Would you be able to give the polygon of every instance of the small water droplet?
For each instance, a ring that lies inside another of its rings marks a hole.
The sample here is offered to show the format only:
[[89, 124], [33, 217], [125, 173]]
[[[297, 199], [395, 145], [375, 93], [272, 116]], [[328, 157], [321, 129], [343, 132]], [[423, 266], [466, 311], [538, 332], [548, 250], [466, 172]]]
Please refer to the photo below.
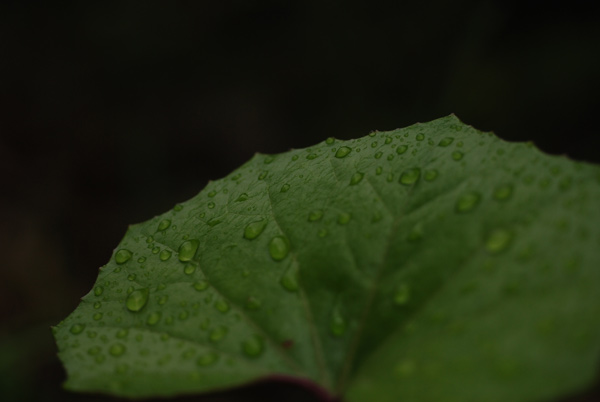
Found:
[[383, 170], [384, 169], [380, 166], [379, 165], [376, 169], [376, 175], [381, 175]]
[[116, 343], [112, 345], [108, 351], [112, 356], [118, 357], [123, 355], [124, 352], [125, 354], [125, 345], [124, 345], [121, 343]]
[[215, 190], [211, 190], [213, 191], [210, 191], [207, 195], [212, 198], [212, 197], [216, 196], [217, 192]]
[[415, 136], [417, 137], [415, 137], [417, 141], [423, 141], [425, 137], [424, 138], [424, 134], [420, 133]]
[[215, 342], [219, 341], [225, 337], [228, 331], [226, 327], [222, 326], [220, 326], [211, 331], [211, 332], [209, 336], [209, 340], [213, 342]]
[[292, 158], [292, 161], [296, 161], [297, 160], [299, 156], [298, 155], [294, 155]]
[[343, 336], [346, 330], [347, 325], [345, 320], [342, 316], [338, 309], [334, 309], [332, 316], [330, 325], [330, 329], [333, 335], [337, 337]]
[[163, 219], [159, 224], [157, 230], [159, 231], [163, 231], [167, 229], [171, 224], [171, 221], [167, 219]]
[[96, 321], [98, 321], [102, 319], [103, 315], [103, 313], [102, 313], [98, 312], [100, 313], [96, 313], [93, 315], [93, 319]]
[[175, 205], [173, 209], [174, 209], [174, 211], [178, 212], [182, 210], [183, 208], [184, 207], [180, 204], [176, 204], [178, 205]]
[[401, 145], [396, 148], [396, 153], [399, 155], [403, 154], [408, 150], [408, 146], [406, 145]]
[[126, 329], [121, 329], [117, 331], [116, 336], [117, 338], [121, 339], [125, 338], [128, 334], [128, 330]]
[[168, 300], [168, 295], [163, 295], [158, 298], [157, 303], [160, 305], [165, 305]]
[[140, 263], [140, 264], [145, 262], [146, 260], [146, 258], [145, 257], [141, 257], [139, 258], [138, 258], [137, 262]]
[[137, 312], [141, 310], [146, 304], [148, 300], [149, 292], [150, 291], [146, 288], [142, 289], [139, 289], [132, 292], [128, 297], [126, 301], [126, 306], [129, 311], [133, 312]]
[[327, 236], [328, 234], [328, 230], [324, 228], [323, 228], [318, 231], [318, 237], [323, 238]]
[[95, 302], [93, 306], [95, 310], [96, 309], [99, 309], [101, 306], [102, 305], [101, 302]]
[[95, 346], [90, 348], [89, 348], [87, 352], [90, 356], [95, 356], [99, 354], [101, 350], [101, 348], [97, 346]]
[[290, 189], [290, 185], [286, 183], [287, 184], [282, 185], [281, 189], [280, 190], [281, 193], [285, 193], [286, 192]]
[[192, 275], [196, 270], [196, 265], [194, 264], [188, 263], [190, 264], [186, 264], [184, 268], [184, 274], [188, 275]]
[[159, 258], [162, 261], [166, 261], [171, 258], [172, 253], [170, 250], [166, 250], [166, 249], [160, 253]]
[[456, 161], [460, 160], [462, 159], [464, 154], [462, 152], [458, 151], [454, 151], [453, 153], [452, 151], [452, 159]]
[[269, 252], [273, 260], [278, 261], [282, 260], [288, 255], [290, 246], [288, 241], [286, 237], [280, 236], [276, 236], [272, 238], [269, 244]]
[[268, 173], [268, 171], [263, 171], [263, 173], [262, 171], [258, 177], [258, 180], [262, 180], [265, 179]]
[[390, 172], [390, 174], [389, 172], [386, 179], [388, 182], [392, 182], [394, 178], [394, 174]]
[[410, 288], [407, 284], [403, 283], [399, 285], [395, 291], [394, 296], [394, 304], [399, 305], [407, 305], [410, 300]]
[[390, 137], [386, 137], [385, 142], [385, 144], [390, 144], [392, 142], [392, 138]]
[[209, 209], [213, 209], [215, 207], [215, 203], [213, 202], [209, 202], [207, 206]]
[[335, 141], [336, 140], [332, 137], [328, 137], [325, 142], [326, 142], [327, 145], [330, 145], [334, 143]]
[[351, 219], [351, 214], [349, 213], [340, 213], [337, 220], [338, 224], [345, 225], [349, 223]]
[[244, 238], [251, 240], [256, 239], [264, 230], [266, 226], [268, 221], [266, 219], [262, 219], [257, 221], [252, 222], [247, 225], [244, 230]]
[[504, 184], [497, 187], [496, 188], [493, 195], [494, 199], [499, 201], [503, 201], [507, 200], [511, 197], [513, 188], [510, 184]]
[[383, 152], [380, 151], [378, 152], [374, 155], [375, 159], [380, 159], [382, 157], [383, 153]]
[[324, 214], [322, 210], [313, 210], [315, 211], [311, 211], [308, 215], [308, 220], [309, 222], [313, 222], [321, 220]]
[[246, 301], [246, 308], [249, 310], [258, 310], [261, 306], [261, 302], [256, 297], [252, 296], [250, 296]]
[[116, 252], [115, 256], [115, 260], [117, 264], [123, 264], [129, 260], [132, 256], [132, 252], [126, 249], [121, 249]]
[[230, 307], [227, 301], [220, 299], [215, 302], [215, 308], [222, 313], [225, 313], [229, 311]]
[[352, 150], [352, 149], [346, 146], [342, 146], [344, 147], [340, 147], [335, 154], [335, 157], [338, 158], [343, 158], [347, 156]]
[[459, 213], [464, 213], [472, 211], [479, 203], [481, 199], [481, 195], [477, 192], [469, 192], [464, 194], [460, 196], [455, 205], [455, 211]]
[[499, 253], [507, 248], [511, 242], [512, 238], [512, 233], [505, 229], [496, 229], [490, 233], [486, 240], [485, 245], [487, 251], [493, 254]]
[[378, 143], [375, 141], [371, 143], [371, 147], [373, 148], [377, 147]]
[[250, 357], [258, 357], [262, 353], [264, 346], [264, 342], [261, 336], [255, 335], [242, 343], [242, 348], [245, 354]]
[[364, 173], [358, 172], [357, 172], [351, 177], [350, 181], [350, 185], [356, 185], [361, 182], [364, 176]]
[[215, 363], [218, 359], [218, 355], [214, 352], [208, 352], [203, 354], [196, 360], [196, 364], [199, 366], [209, 366]]
[[246, 201], [249, 197], [247, 193], [242, 193], [236, 200], [236, 202], [241, 202]]
[[182, 311], [178, 316], [179, 319], [183, 321], [187, 319], [189, 315], [190, 314], [186, 311]]
[[430, 182], [436, 179], [438, 175], [438, 171], [436, 170], [429, 170], [425, 172], [424, 177], [425, 180]]
[[152, 251], [153, 254], [158, 254], [160, 252], [160, 248], [157, 246], [153, 248]]
[[180, 261], [185, 262], [189, 261], [193, 259], [199, 246], [199, 240], [193, 239], [185, 241], [180, 245], [178, 253], [179, 253], [178, 257]]
[[130, 281], [134, 281], [136, 278], [136, 274], [129, 274], [127, 278]]
[[84, 331], [85, 327], [85, 325], [83, 324], [75, 324], [71, 326], [70, 331], [71, 333], [76, 335], [81, 333]]
[[403, 173], [402, 174], [399, 181], [402, 184], [407, 185], [411, 185], [417, 182], [420, 176], [421, 171], [420, 168], [413, 168], [408, 170]]
[[193, 286], [195, 290], [199, 291], [203, 291], [207, 289], [209, 286], [209, 285], [208, 281], [204, 280], [200, 280], [202, 281], [195, 282]]
[[147, 324], [150, 325], [154, 325], [158, 323], [160, 321], [161, 317], [161, 313], [159, 312], [154, 312], [150, 314], [147, 319]]
[[388, 161], [392, 161], [394, 159], [394, 155], [393, 154], [389, 154], [387, 158]]
[[440, 141], [438, 145], [442, 147], [446, 147], [450, 145], [454, 140], [454, 138], [452, 137], [446, 137]]
[[308, 155], [307, 155], [306, 159], [311, 160], [315, 160], [313, 159], [317, 158], [317, 155], [313, 153]]

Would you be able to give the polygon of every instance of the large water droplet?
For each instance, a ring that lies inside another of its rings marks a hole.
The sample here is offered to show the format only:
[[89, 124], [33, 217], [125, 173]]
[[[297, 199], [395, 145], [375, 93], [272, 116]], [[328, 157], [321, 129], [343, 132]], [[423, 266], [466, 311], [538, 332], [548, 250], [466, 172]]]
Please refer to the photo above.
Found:
[[194, 240], [189, 240], [182, 243], [179, 248], [179, 255], [178, 257], [180, 261], [185, 262], [189, 261], [193, 259], [199, 246], [199, 240], [193, 239]]
[[359, 183], [363, 178], [365, 173], [357, 172], [351, 177], [350, 181], [350, 185], [355, 185]]
[[262, 337], [255, 335], [242, 343], [242, 348], [245, 354], [250, 357], [258, 357], [262, 353], [264, 346], [263, 347], [264, 342]]
[[346, 157], [351, 151], [351, 148], [350, 148], [346, 146], [342, 146], [344, 147], [340, 147], [335, 154], [335, 157], [338, 158], [342, 158]]
[[151, 325], [155, 325], [156, 324], [160, 321], [161, 317], [161, 313], [159, 312], [154, 312], [149, 315], [147, 319], [147, 324]]
[[161, 261], [165, 261], [171, 258], [172, 253], [170, 250], [166, 250], [166, 249], [160, 252], [159, 258]]
[[410, 298], [410, 288], [407, 284], [403, 283], [402, 282], [397, 288], [394, 294], [394, 303], [397, 305], [405, 305], [409, 302]]
[[345, 320], [337, 309], [334, 309], [331, 319], [330, 328], [331, 331], [334, 336], [339, 337], [343, 336], [346, 330], [347, 325]]
[[308, 215], [308, 220], [309, 222], [313, 222], [321, 220], [323, 216], [323, 211], [321, 210], [313, 210], [315, 211], [311, 211]]
[[405, 153], [408, 150], [408, 146], [406, 145], [401, 145], [396, 148], [396, 153], [400, 155]]
[[257, 221], [249, 223], [245, 228], [244, 231], [244, 238], [249, 239], [247, 240], [252, 240], [258, 237], [264, 230], [266, 226], [268, 221], [266, 219], [262, 219]]
[[452, 137], [446, 137], [440, 141], [438, 145], [442, 147], [446, 147], [450, 145], [454, 140], [454, 138]]
[[157, 230], [159, 231], [163, 231], [167, 229], [171, 224], [171, 221], [167, 219], [163, 219], [159, 224]]
[[219, 355], [214, 352], [209, 352], [202, 355], [197, 359], [196, 364], [199, 366], [208, 366], [213, 364], [218, 360], [218, 356]]
[[496, 229], [490, 233], [486, 240], [485, 245], [487, 251], [493, 254], [498, 253], [506, 249], [509, 245], [512, 239], [512, 233], [505, 229]]
[[215, 342], [219, 341], [225, 337], [228, 331], [226, 327], [222, 326], [220, 326], [211, 331], [209, 338], [210, 341]]
[[512, 186], [509, 184], [505, 184], [497, 187], [496, 188], [493, 195], [494, 199], [499, 201], [503, 201], [507, 200], [511, 197], [512, 193]]
[[472, 211], [479, 203], [481, 199], [481, 195], [476, 192], [469, 192], [460, 196], [455, 205], [455, 210], [459, 213], [464, 213]]
[[297, 276], [297, 271], [295, 267], [291, 267], [291, 268], [287, 270], [280, 280], [281, 285], [287, 290], [291, 292], [296, 292], [299, 288]]
[[402, 173], [402, 174], [399, 181], [401, 184], [407, 185], [411, 185], [417, 182], [420, 176], [421, 171], [420, 168], [413, 168], [411, 169], [406, 171]]
[[115, 256], [115, 260], [117, 264], [123, 264], [129, 260], [132, 256], [132, 252], [126, 249], [121, 249], [116, 252]]
[[76, 335], [82, 333], [85, 328], [85, 325], [83, 324], [75, 324], [71, 326], [70, 331], [71, 333]]
[[128, 297], [126, 301], [126, 306], [129, 311], [136, 312], [140, 311], [147, 303], [149, 294], [149, 290], [147, 288], [143, 289], [139, 289], [132, 292]]
[[279, 261], [284, 259], [288, 255], [290, 247], [289, 242], [286, 237], [280, 236], [276, 236], [270, 241], [269, 246], [269, 252], [271, 256], [275, 261]]

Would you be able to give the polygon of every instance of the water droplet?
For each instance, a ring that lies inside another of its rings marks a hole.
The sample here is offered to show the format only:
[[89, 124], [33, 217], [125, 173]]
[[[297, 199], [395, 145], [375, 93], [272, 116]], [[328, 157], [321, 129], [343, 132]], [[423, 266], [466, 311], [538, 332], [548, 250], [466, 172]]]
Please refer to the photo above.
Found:
[[254, 335], [249, 339], [243, 342], [242, 347], [245, 354], [250, 357], [258, 357], [262, 352], [264, 347], [263, 344], [264, 343], [262, 337], [258, 336], [259, 335]]
[[132, 256], [132, 252], [126, 249], [121, 249], [116, 252], [115, 256], [115, 260], [117, 264], [123, 264], [129, 260]]
[[511, 232], [505, 229], [496, 229], [490, 233], [485, 243], [486, 250], [491, 253], [494, 254], [498, 253], [506, 249], [509, 245], [512, 239], [512, 235]]
[[161, 261], [165, 261], [171, 258], [172, 253], [170, 250], [166, 250], [166, 249], [160, 253], [159, 258]]
[[280, 190], [281, 193], [285, 193], [286, 192], [290, 189], [290, 185], [286, 183], [287, 184], [282, 185], [281, 189]]
[[97, 334], [95, 331], [88, 331], [87, 334], [88, 338], [92, 339], [96, 338]]
[[91, 356], [95, 356], [99, 354], [101, 350], [101, 348], [97, 346], [96, 346], [88, 349], [87, 353]]
[[215, 207], [215, 203], [213, 202], [209, 202], [207, 206], [209, 209], [213, 209]]
[[239, 196], [236, 200], [236, 202], [241, 202], [246, 201], [249, 197], [247, 193], [243, 193], [239, 195]]
[[168, 295], [164, 295], [160, 297], [159, 297], [157, 301], [158, 304], [161, 305], [165, 305], [168, 300]]
[[217, 218], [213, 218], [207, 222], [207, 224], [209, 227], [213, 227], [221, 223], [222, 221], [221, 219]]
[[101, 302], [95, 302], [93, 306], [95, 310], [96, 309], [99, 309], [101, 306], [102, 305]]
[[380, 151], [376, 153], [374, 157], [377, 159], [380, 159], [382, 157], [383, 153], [383, 152]]
[[216, 196], [217, 192], [213, 190], [208, 193], [208, 197], [212, 197], [211, 198], [215, 196]]
[[328, 230], [324, 228], [323, 228], [318, 231], [318, 237], [323, 238], [327, 236], [328, 232]]
[[379, 165], [376, 169], [376, 175], [381, 175], [381, 174], [383, 170], [384, 169], [380, 166]]
[[425, 172], [424, 177], [425, 180], [430, 182], [436, 179], [438, 175], [438, 171], [436, 170], [429, 170]]
[[406, 145], [401, 145], [396, 148], [396, 153], [399, 155], [403, 154], [408, 150], [408, 146]]
[[452, 137], [446, 137], [440, 141], [438, 145], [442, 147], [446, 147], [450, 145], [454, 140], [454, 138]]
[[326, 142], [327, 145], [330, 145], [334, 143], [335, 141], [336, 140], [332, 137], [328, 137], [325, 142]]
[[249, 310], [258, 310], [261, 306], [261, 301], [256, 298], [252, 296], [250, 296], [246, 301], [246, 308]]
[[184, 207], [180, 204], [176, 204], [178, 205], [175, 205], [173, 209], [174, 209], [174, 211], [178, 212], [182, 210], [183, 208]]
[[371, 143], [371, 147], [373, 148], [377, 147], [378, 143], [375, 141]]
[[98, 321], [102, 319], [103, 315], [103, 313], [96, 313], [93, 315], [93, 319], [96, 321]]
[[167, 229], [171, 224], [171, 221], [167, 219], [163, 219], [159, 224], [157, 230], [159, 231], [163, 231]]
[[452, 151], [452, 156], [453, 160], [457, 161], [462, 159], [464, 154], [462, 152], [458, 151], [454, 151], [453, 153]]
[[71, 333], [76, 335], [82, 333], [85, 328], [85, 325], [83, 324], [75, 324], [71, 326], [70, 331]]
[[196, 266], [197, 265], [189, 263], [191, 264], [186, 264], [184, 268], [184, 274], [188, 275], [192, 275], [196, 270]]
[[344, 147], [340, 147], [335, 154], [335, 157], [338, 158], [343, 158], [347, 156], [352, 151], [351, 148], [350, 148], [346, 146], [342, 146]]
[[134, 281], [136, 278], [136, 274], [129, 274], [127, 279], [130, 281]]
[[187, 319], [189, 315], [190, 314], [186, 311], [182, 311], [178, 316], [179, 319], [183, 321]]
[[469, 192], [460, 196], [455, 205], [455, 211], [459, 213], [464, 213], [472, 211], [479, 203], [481, 199], [481, 195], [476, 192]]
[[285, 274], [281, 277], [280, 282], [283, 287], [290, 292], [296, 292], [299, 288], [297, 277], [297, 270], [294, 266], [285, 272]]
[[388, 155], [387, 159], [388, 161], [392, 161], [394, 159], [394, 155], [393, 154], [389, 154], [391, 155]]
[[397, 305], [407, 305], [410, 300], [410, 288], [407, 284], [403, 283], [397, 287], [397, 288], [394, 294], [394, 303]]
[[133, 312], [137, 312], [141, 310], [146, 304], [148, 300], [149, 292], [150, 291], [146, 288], [142, 289], [139, 289], [132, 292], [128, 297], [126, 301], [126, 306], [129, 311]]
[[266, 219], [263, 219], [249, 223], [245, 228], [243, 237], [249, 240], [252, 240], [258, 237], [264, 230], [266, 226], [268, 221]]
[[224, 300], [220, 299], [215, 302], [215, 308], [222, 313], [224, 313], [228, 312], [230, 308], [229, 304]]
[[411, 185], [417, 182], [420, 176], [421, 171], [420, 168], [413, 168], [409, 170], [408, 170], [403, 173], [402, 174], [399, 181], [402, 184], [407, 185]]
[[160, 248], [157, 246], [158, 247], [154, 247], [152, 250], [153, 255], [154, 254], [158, 254], [160, 252]]
[[422, 133], [420, 133], [416, 135], [416, 139], [417, 141], [421, 141], [424, 140], [425, 137], [424, 136]]
[[278, 261], [282, 260], [288, 255], [290, 246], [288, 241], [286, 237], [280, 236], [276, 236], [270, 241], [269, 246], [269, 252], [273, 260]]
[[390, 172], [391, 173], [388, 173], [387, 177], [387, 181], [390, 182], [392, 182], [394, 178], [394, 174]]
[[209, 286], [209, 285], [208, 281], [204, 280], [200, 280], [202, 281], [195, 282], [193, 286], [195, 290], [199, 291], [203, 291], [207, 289]]
[[120, 339], [125, 338], [128, 334], [128, 330], [126, 329], [121, 329], [117, 331], [116, 336], [116, 337]]
[[150, 325], [154, 325], [158, 323], [160, 321], [161, 317], [161, 313], [159, 312], [154, 312], [149, 315], [147, 319], [147, 324]]
[[225, 337], [228, 331], [226, 327], [222, 326], [216, 328], [210, 333], [209, 338], [210, 341], [215, 342], [219, 341]]
[[323, 216], [323, 211], [321, 210], [313, 210], [315, 211], [311, 211], [308, 215], [308, 220], [309, 222], [313, 222], [321, 220]]
[[306, 159], [311, 160], [315, 159], [316, 157], [317, 159], [317, 155], [313, 153], [308, 155], [307, 155]]
[[268, 173], [268, 171], [263, 171], [263, 173], [262, 171], [258, 177], [258, 180], [262, 180], [265, 179]]
[[145, 262], [146, 260], [146, 258], [145, 257], [141, 257], [139, 258], [138, 258], [137, 262], [140, 263], [140, 264]]
[[344, 225], [349, 223], [351, 219], [351, 214], [349, 213], [340, 213], [337, 220], [338, 224]]
[[294, 155], [292, 158], [292, 161], [296, 161], [298, 159], [298, 155]]
[[199, 240], [192, 239], [194, 240], [188, 240], [184, 242], [180, 245], [178, 253], [180, 253], [178, 257], [180, 261], [185, 262], [189, 261], [193, 259], [199, 246]]
[[218, 359], [218, 355], [214, 352], [203, 353], [197, 360], [196, 363], [199, 366], [208, 366], [214, 364]]
[[364, 173], [358, 172], [357, 172], [351, 177], [350, 181], [350, 185], [356, 185], [360, 182], [361, 182], [364, 176]]
[[343, 336], [346, 330], [347, 325], [345, 320], [342, 316], [338, 309], [334, 309], [332, 316], [330, 325], [330, 329], [333, 335], [337, 337]]
[[512, 193], [512, 186], [509, 184], [505, 184], [497, 187], [494, 192], [493, 196], [495, 200], [502, 201], [508, 200], [511, 197]]
[[124, 354], [126, 350], [125, 346], [123, 344], [119, 343], [115, 343], [110, 347], [109, 352], [112, 356], [118, 357]]

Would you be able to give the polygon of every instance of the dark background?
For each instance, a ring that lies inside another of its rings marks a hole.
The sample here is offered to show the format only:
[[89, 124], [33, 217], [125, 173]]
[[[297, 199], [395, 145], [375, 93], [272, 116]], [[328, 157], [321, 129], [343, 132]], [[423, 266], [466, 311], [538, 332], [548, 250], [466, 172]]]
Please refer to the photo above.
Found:
[[[250, 158], [254, 152], [273, 153], [309, 146], [329, 136], [346, 139], [362, 136], [373, 130], [390, 130], [454, 113], [466, 123], [513, 141], [533, 140], [544, 151], [591, 162], [600, 162], [600, 131], [596, 123], [600, 85], [600, 20], [590, 1], [431, 1], [378, 4], [373, 2], [308, 0], [300, 1], [139, 1], [58, 3], [1, 2], [0, 13], [0, 400], [106, 400], [102, 397], [64, 393], [59, 386], [64, 378], [49, 328], [70, 313], [95, 282], [98, 267], [106, 263], [130, 223], [144, 221], [197, 194], [209, 180], [221, 178]], [[247, 394], [258, 400], [285, 400], [290, 391], [300, 399], [299, 391], [277, 386], [267, 399], [268, 387], [260, 386], [234, 393], [214, 395], [213, 401], [239, 400]], [[592, 391], [564, 401], [600, 401], [599, 393]]]

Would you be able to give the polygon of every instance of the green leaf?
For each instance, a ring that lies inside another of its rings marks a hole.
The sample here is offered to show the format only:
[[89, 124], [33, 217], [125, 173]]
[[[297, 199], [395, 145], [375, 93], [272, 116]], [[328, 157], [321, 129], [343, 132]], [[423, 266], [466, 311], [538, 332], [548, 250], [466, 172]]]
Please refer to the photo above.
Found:
[[349, 141], [329, 139], [313, 147], [270, 156], [258, 155], [223, 179], [212, 182], [194, 198], [153, 219], [130, 227], [108, 264], [101, 268], [95, 287], [54, 331], [68, 377], [66, 388], [81, 391], [97, 391], [129, 397], [143, 397], [206, 392], [245, 384], [274, 375], [314, 382], [328, 394], [349, 401], [517, 401], [550, 400], [591, 386], [600, 354], [600, 167], [544, 154], [530, 144], [508, 143], [489, 133], [481, 133], [451, 117]]

